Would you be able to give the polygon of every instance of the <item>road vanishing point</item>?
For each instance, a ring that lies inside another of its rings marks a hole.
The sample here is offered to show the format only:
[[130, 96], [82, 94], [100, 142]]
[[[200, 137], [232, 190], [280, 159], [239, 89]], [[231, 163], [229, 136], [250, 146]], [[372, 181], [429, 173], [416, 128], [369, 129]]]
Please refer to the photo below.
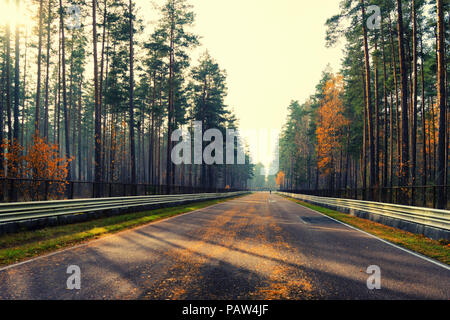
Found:
[[[202, 299], [211, 300], [250, 299], [450, 299], [450, 267], [400, 248], [299, 205], [278, 195], [266, 193], [254, 193], [249, 195], [119, 233], [74, 247], [0, 269], [0, 299]], [[72, 290], [67, 289], [67, 268], [72, 265], [79, 266], [81, 274], [81, 288]], [[373, 265], [379, 266], [381, 273], [381, 288], [369, 290], [367, 284], [370, 274], [366, 273], [367, 268]]]

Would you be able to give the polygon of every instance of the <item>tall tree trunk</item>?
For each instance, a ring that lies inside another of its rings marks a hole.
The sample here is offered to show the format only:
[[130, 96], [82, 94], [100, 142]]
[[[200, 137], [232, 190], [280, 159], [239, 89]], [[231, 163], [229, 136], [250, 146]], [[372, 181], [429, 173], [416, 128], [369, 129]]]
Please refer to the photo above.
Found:
[[99, 96], [98, 73], [97, 45], [96, 13], [96, 0], [92, 0], [92, 4], [93, 46], [94, 72], [94, 106], [95, 112], [94, 119], [94, 137], [95, 141], [94, 150], [94, 161], [95, 165], [94, 170], [94, 176], [95, 184], [94, 193], [95, 197], [101, 197], [101, 192], [100, 183], [102, 178], [101, 157], [101, 145], [101, 114]]
[[[8, 136], [8, 144], [12, 144], [12, 132], [11, 103], [11, 81], [10, 72], [11, 74], [10, 65], [11, 54], [10, 35], [11, 31], [10, 30], [10, 26], [7, 22], [6, 33], [6, 94], [7, 114]], [[14, 180], [10, 185], [10, 201], [14, 201], [15, 195], [16, 195], [14, 185]], [[6, 172], [8, 177], [11, 177], [11, 173], [10, 164], [6, 160]]]
[[402, 113], [402, 155], [400, 173], [400, 177], [401, 185], [404, 186], [408, 185], [409, 175], [409, 152], [408, 117], [408, 86], [407, 81], [408, 81], [406, 68], [405, 61], [405, 51], [403, 39], [403, 27], [402, 4], [402, 0], [397, 0], [397, 10], [398, 20], [397, 24], [398, 34], [399, 52], [400, 72]]
[[115, 174], [116, 154], [116, 131], [115, 118], [115, 114], [112, 114], [111, 125], [111, 131], [110, 152], [110, 159], [111, 165], [109, 175], [109, 179], [110, 183], [115, 181], [115, 177], [114, 172]]
[[78, 158], [78, 178], [81, 182], [82, 178], [82, 138], [81, 140], [82, 134], [82, 80], [80, 80], [79, 83], [79, 87], [78, 108], [78, 154], [77, 152]]
[[[384, 103], [384, 140], [383, 173], [383, 187], [387, 188], [388, 182], [388, 125], [388, 108], [387, 85], [387, 79], [386, 56], [384, 39], [383, 30], [381, 30], [381, 34], [383, 61], [383, 81]], [[389, 107], [392, 108], [392, 105]]]
[[129, 22], [130, 50], [130, 84], [129, 93], [130, 97], [129, 106], [129, 111], [130, 149], [130, 155], [131, 183], [134, 184], [136, 183], [136, 161], [135, 150], [134, 127], [134, 77], [134, 71], [133, 62], [134, 58], [133, 45], [133, 32], [134, 34], [133, 25], [132, 0], [129, 0]]
[[172, 150], [171, 136], [173, 127], [174, 107], [174, 80], [173, 82], [174, 74], [174, 32], [175, 26], [174, 17], [175, 11], [174, 7], [174, 3], [172, 0], [171, 9], [171, 24], [170, 33], [169, 66], [169, 84], [168, 107], [168, 125], [166, 163], [166, 185], [169, 187], [172, 183], [172, 164], [170, 160], [171, 158], [171, 148]]
[[[20, 55], [19, 41], [20, 37], [19, 28], [19, 23], [16, 23], [15, 32], [15, 68], [14, 91], [14, 120], [13, 139], [13, 143], [19, 143], [19, 110], [20, 88], [20, 72], [19, 74], [20, 69], [19, 65]], [[19, 6], [19, 0], [16, 0], [16, 5], [18, 9]]]
[[[6, 107], [7, 115], [8, 137], [8, 143], [12, 143], [12, 130], [11, 109], [11, 73], [10, 67], [11, 51], [10, 38], [11, 36], [10, 25], [11, 24], [7, 23], [6, 28]], [[8, 163], [7, 166], [8, 168]]]
[[[0, 177], [4, 177], [5, 171], [4, 173], [5, 168], [4, 145], [3, 141], [4, 139], [3, 132], [4, 134], [4, 120], [3, 116], [4, 112], [4, 106], [3, 95], [4, 94], [0, 95]], [[6, 59], [4, 59], [2, 63], [2, 71], [0, 83], [0, 90], [4, 91], [5, 81], [5, 71]], [[4, 191], [2, 187], [0, 197], [0, 201], [4, 201]]]
[[437, 0], [437, 36], [438, 44], [437, 48], [438, 60], [437, 87], [437, 99], [439, 111], [439, 131], [438, 150], [437, 173], [437, 185], [439, 185], [437, 197], [437, 207], [443, 209], [446, 207], [446, 189], [443, 187], [446, 181], [445, 173], [446, 159], [446, 149], [445, 151], [446, 143], [445, 139], [446, 137], [446, 99], [445, 76], [446, 71], [445, 60], [445, 32], [444, 23], [445, 25], [444, 16], [444, 0]]
[[[161, 155], [161, 133], [162, 117], [161, 115], [158, 119], [158, 133], [157, 131], [158, 139], [158, 154], [157, 158], [158, 164], [158, 171], [157, 169], [158, 177], [158, 184], [162, 184], [162, 178], [161, 180], [162, 175], [162, 171], [161, 160], [162, 156]], [[162, 89], [163, 81], [163, 74], [162, 71], [160, 75], [159, 90], [159, 106], [161, 111], [163, 106], [162, 99], [162, 93], [163, 87]]]
[[[60, 16], [61, 38], [61, 50], [62, 54], [61, 56], [62, 66], [61, 64], [62, 70], [62, 83], [63, 91], [62, 89], [63, 101], [63, 108], [65, 127], [65, 154], [67, 159], [71, 159], [70, 152], [70, 144], [69, 125], [70, 125], [68, 117], [67, 99], [66, 80], [66, 76], [65, 71], [66, 67], [65, 62], [65, 44], [64, 25], [63, 12], [64, 8], [62, 4], [62, 0], [60, 0]], [[66, 179], [71, 181], [71, 167], [69, 164]]]
[[436, 114], [434, 109], [434, 105], [433, 98], [430, 97], [430, 102], [429, 102], [431, 109], [432, 118], [432, 122], [433, 148], [433, 180], [436, 185], [437, 183], [436, 176], [437, 168], [437, 164], [436, 166], [437, 160], [437, 154], [436, 135], [436, 123], [435, 118], [436, 120]]
[[[362, 180], [363, 195], [363, 199], [365, 199], [366, 195], [367, 177], [367, 127], [367, 108], [364, 108], [363, 125], [363, 137], [362, 156], [361, 158], [362, 162], [361, 166], [362, 172], [361, 176]], [[366, 88], [366, 81], [363, 73], [362, 77], [363, 81], [364, 93], [364, 99], [365, 103], [367, 100], [367, 96], [366, 98], [367, 93]]]
[[[69, 85], [68, 114], [69, 132], [71, 127], [73, 128], [71, 137], [72, 135], [73, 139], [75, 136], [74, 131], [75, 133], [75, 121], [74, 106], [73, 108], [74, 101], [73, 97], [74, 93], [73, 86], [73, 73], [74, 39], [74, 31], [72, 28], [71, 32], [70, 51], [70, 62], [69, 73], [70, 71], [69, 80]], [[72, 169], [73, 162], [72, 162], [68, 164]], [[72, 150], [75, 147], [73, 142], [71, 146]], [[75, 154], [75, 150], [71, 151], [72, 154]]]
[[[363, 32], [364, 48], [365, 70], [366, 103], [368, 132], [369, 150], [369, 162], [370, 166], [369, 177], [369, 184], [371, 187], [376, 186], [375, 155], [375, 150], [373, 120], [373, 111], [371, 98], [370, 71], [369, 52], [366, 26], [363, 22]], [[364, 0], [361, 0], [361, 8], [363, 21], [365, 21], [365, 9]], [[372, 198], [372, 194], [369, 196]]]
[[[392, 25], [390, 14], [388, 15], [389, 23], [389, 27], [390, 41], [392, 57], [391, 62], [391, 67], [393, 71], [394, 85], [395, 94], [396, 98], [395, 100], [396, 104], [395, 113], [395, 120], [397, 129], [396, 132], [397, 159], [397, 163], [399, 163], [401, 158], [400, 153], [401, 152], [400, 147], [400, 129], [401, 125], [399, 119], [399, 103], [398, 86], [397, 67], [397, 63], [394, 44], [393, 38]], [[391, 133], [391, 143], [393, 144], [394, 137], [393, 136], [393, 131]], [[392, 131], [393, 129], [393, 120], [391, 125]], [[393, 174], [391, 174], [391, 182], [393, 179]], [[394, 167], [393, 163], [390, 167]], [[393, 105], [390, 107], [393, 108]], [[392, 181], [391, 184], [392, 186]], [[393, 112], [392, 113], [393, 116]]]
[[[104, 111], [103, 108], [103, 94], [104, 64], [105, 42], [106, 37], [107, 15], [107, 0], [104, 0], [103, 17], [102, 40], [102, 44], [100, 62], [100, 76], [99, 81], [98, 94], [100, 114], [102, 115]], [[101, 156], [102, 176], [102, 180], [107, 178], [108, 175], [103, 172], [107, 170], [105, 170], [106, 164], [105, 160], [106, 156], [105, 148], [106, 144], [106, 132], [107, 124], [105, 123], [107, 118], [107, 113], [105, 112], [103, 119], [103, 134], [101, 139], [102, 141]]]
[[[412, 0], [412, 5], [413, 35], [413, 47], [412, 51], [413, 59], [413, 67], [412, 74], [413, 72], [412, 95], [412, 131], [411, 142], [412, 150], [411, 175], [413, 187], [416, 183], [416, 178], [417, 156], [417, 149], [416, 145], [417, 141], [417, 90], [418, 86], [417, 81], [418, 81], [417, 72], [418, 71], [417, 64], [417, 33], [416, 4], [416, 0]], [[412, 203], [414, 206], [414, 186], [412, 189]]]
[[390, 93], [390, 99], [389, 120], [389, 150], [389, 187], [391, 187], [392, 189], [393, 183], [393, 167], [394, 159], [394, 133], [393, 128], [394, 124], [393, 115], [394, 111], [393, 94], [391, 90]]
[[[347, 189], [348, 183], [349, 169], [350, 171], [349, 165], [350, 167], [350, 125], [347, 130], [348, 130], [347, 136], [346, 159], [345, 172], [343, 188], [346, 189]], [[309, 157], [308, 159], [308, 170], [309, 168]]]
[[154, 184], [154, 153], [155, 155], [154, 146], [154, 134], [155, 118], [156, 96], [156, 71], [154, 71], [152, 76], [153, 84], [152, 93], [153, 91], [152, 97], [152, 101], [150, 114], [151, 120], [151, 126], [149, 134], [149, 159], [148, 164], [149, 178], [149, 182], [150, 184]]
[[55, 128], [56, 140], [55, 140], [59, 148], [59, 152], [61, 152], [60, 137], [60, 103], [61, 81], [61, 29], [59, 26], [58, 45], [58, 76], [57, 89], [57, 93], [55, 109]]
[[421, 38], [421, 87], [422, 91], [421, 106], [422, 119], [423, 141], [422, 151], [423, 155], [423, 164], [422, 181], [422, 185], [424, 189], [423, 194], [423, 206], [426, 206], [426, 190], [425, 186], [427, 185], [427, 154], [426, 149], [427, 151], [426, 145], [427, 141], [426, 134], [425, 108], [425, 92], [424, 69], [424, 60], [423, 51], [422, 36]]
[[[40, 95], [41, 87], [40, 89], [41, 83], [41, 66], [42, 44], [42, 28], [43, 30], [42, 24], [43, 12], [42, 14], [43, 8], [43, 0], [39, 0], [39, 18], [38, 41], [37, 74], [37, 87], [36, 92], [35, 115], [35, 135], [39, 135], [40, 123]], [[62, 19], [62, 12], [61, 15], [61, 21]], [[59, 6], [62, 8], [62, 5]]]
[[379, 85], [378, 60], [378, 37], [376, 34], [375, 38], [374, 51], [373, 61], [374, 59], [374, 96], [375, 100], [374, 129], [375, 157], [375, 185], [377, 189], [380, 185], [380, 127], [379, 120], [380, 108]]
[[48, 139], [49, 116], [49, 72], [50, 58], [51, 36], [51, 13], [52, 1], [50, 0], [48, 2], [47, 25], [47, 45], [46, 68], [45, 90], [44, 115], [44, 131], [43, 135], [47, 141]]
[[24, 142], [25, 144], [24, 129], [25, 125], [24, 125], [26, 114], [25, 116], [26, 100], [26, 84], [27, 64], [27, 60], [28, 40], [28, 35], [26, 31], [25, 36], [25, 46], [24, 59], [23, 80], [22, 90], [23, 94], [22, 107], [22, 111], [21, 113], [22, 117], [21, 121], [22, 121], [21, 127], [20, 144], [24, 147], [25, 147]]

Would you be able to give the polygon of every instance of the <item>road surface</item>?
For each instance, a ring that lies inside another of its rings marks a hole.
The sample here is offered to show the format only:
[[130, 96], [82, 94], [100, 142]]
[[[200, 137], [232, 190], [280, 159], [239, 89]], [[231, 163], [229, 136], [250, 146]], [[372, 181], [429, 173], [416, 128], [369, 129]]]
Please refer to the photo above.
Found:
[[[20, 264], [0, 269], [0, 299], [228, 299], [450, 299], [450, 273], [449, 269], [397, 248], [369, 235], [344, 225], [277, 195], [265, 193], [256, 193], [179, 216], [140, 227]], [[81, 273], [81, 289], [67, 290], [67, 267], [71, 265], [79, 266]], [[371, 265], [379, 266], [381, 273], [381, 289], [368, 290], [366, 268]]]

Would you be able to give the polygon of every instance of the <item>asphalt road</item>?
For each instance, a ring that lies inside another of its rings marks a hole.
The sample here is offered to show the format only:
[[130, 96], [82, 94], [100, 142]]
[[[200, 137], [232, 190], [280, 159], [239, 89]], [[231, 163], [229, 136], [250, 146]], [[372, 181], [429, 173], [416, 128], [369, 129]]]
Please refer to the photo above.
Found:
[[[276, 195], [265, 193], [257, 193], [124, 232], [20, 264], [0, 269], [0, 299], [233, 299], [450, 299], [450, 270], [446, 268], [394, 247], [362, 232], [353, 229]], [[81, 269], [81, 289], [67, 290], [67, 267], [75, 264]], [[368, 290], [366, 268], [371, 265], [378, 265], [381, 271], [381, 289]]]

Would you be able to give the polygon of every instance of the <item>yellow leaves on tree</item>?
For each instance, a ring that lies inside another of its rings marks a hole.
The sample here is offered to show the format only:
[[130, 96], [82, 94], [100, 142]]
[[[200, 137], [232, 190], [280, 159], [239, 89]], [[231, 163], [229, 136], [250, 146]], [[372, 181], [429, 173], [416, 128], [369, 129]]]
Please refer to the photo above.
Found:
[[278, 172], [278, 173], [276, 177], [276, 183], [279, 187], [280, 186], [284, 184], [285, 177], [285, 173], [282, 171]]
[[[8, 165], [8, 169], [7, 176], [10, 178], [19, 178], [20, 174], [24, 170], [24, 166], [22, 153], [24, 148], [19, 144], [15, 140], [12, 144], [10, 141], [5, 140], [5, 141], [2, 145], [2, 149], [5, 150], [4, 157], [6, 160]], [[1, 172], [1, 176], [4, 177], [4, 172]]]
[[32, 183], [18, 183], [17, 186], [21, 188], [23, 193], [28, 194], [32, 199], [42, 185], [47, 180], [49, 185], [48, 194], [50, 198], [64, 194], [67, 182], [66, 179], [68, 172], [68, 168], [69, 162], [73, 160], [63, 157], [59, 157], [58, 145], [48, 143], [42, 138], [35, 134], [32, 143], [24, 155], [24, 148], [17, 143], [11, 144], [3, 144], [6, 150], [5, 155], [8, 165], [8, 171], [7, 176], [13, 178], [24, 178], [22, 179], [32, 178]]
[[318, 110], [318, 122], [316, 130], [316, 134], [318, 142], [317, 148], [318, 162], [319, 168], [324, 175], [330, 174], [332, 170], [334, 155], [342, 146], [343, 134], [343, 128], [347, 126], [349, 122], [343, 115], [343, 103], [341, 99], [341, 96], [344, 90], [342, 75], [338, 74], [336, 75], [332, 75], [323, 88], [324, 97]]
[[31, 172], [33, 177], [38, 179], [42, 179], [64, 181], [66, 178], [68, 171], [68, 163], [73, 160], [62, 157], [59, 156], [59, 150], [57, 145], [46, 143], [40, 136], [35, 136], [33, 142], [24, 158], [27, 165], [27, 169]]

